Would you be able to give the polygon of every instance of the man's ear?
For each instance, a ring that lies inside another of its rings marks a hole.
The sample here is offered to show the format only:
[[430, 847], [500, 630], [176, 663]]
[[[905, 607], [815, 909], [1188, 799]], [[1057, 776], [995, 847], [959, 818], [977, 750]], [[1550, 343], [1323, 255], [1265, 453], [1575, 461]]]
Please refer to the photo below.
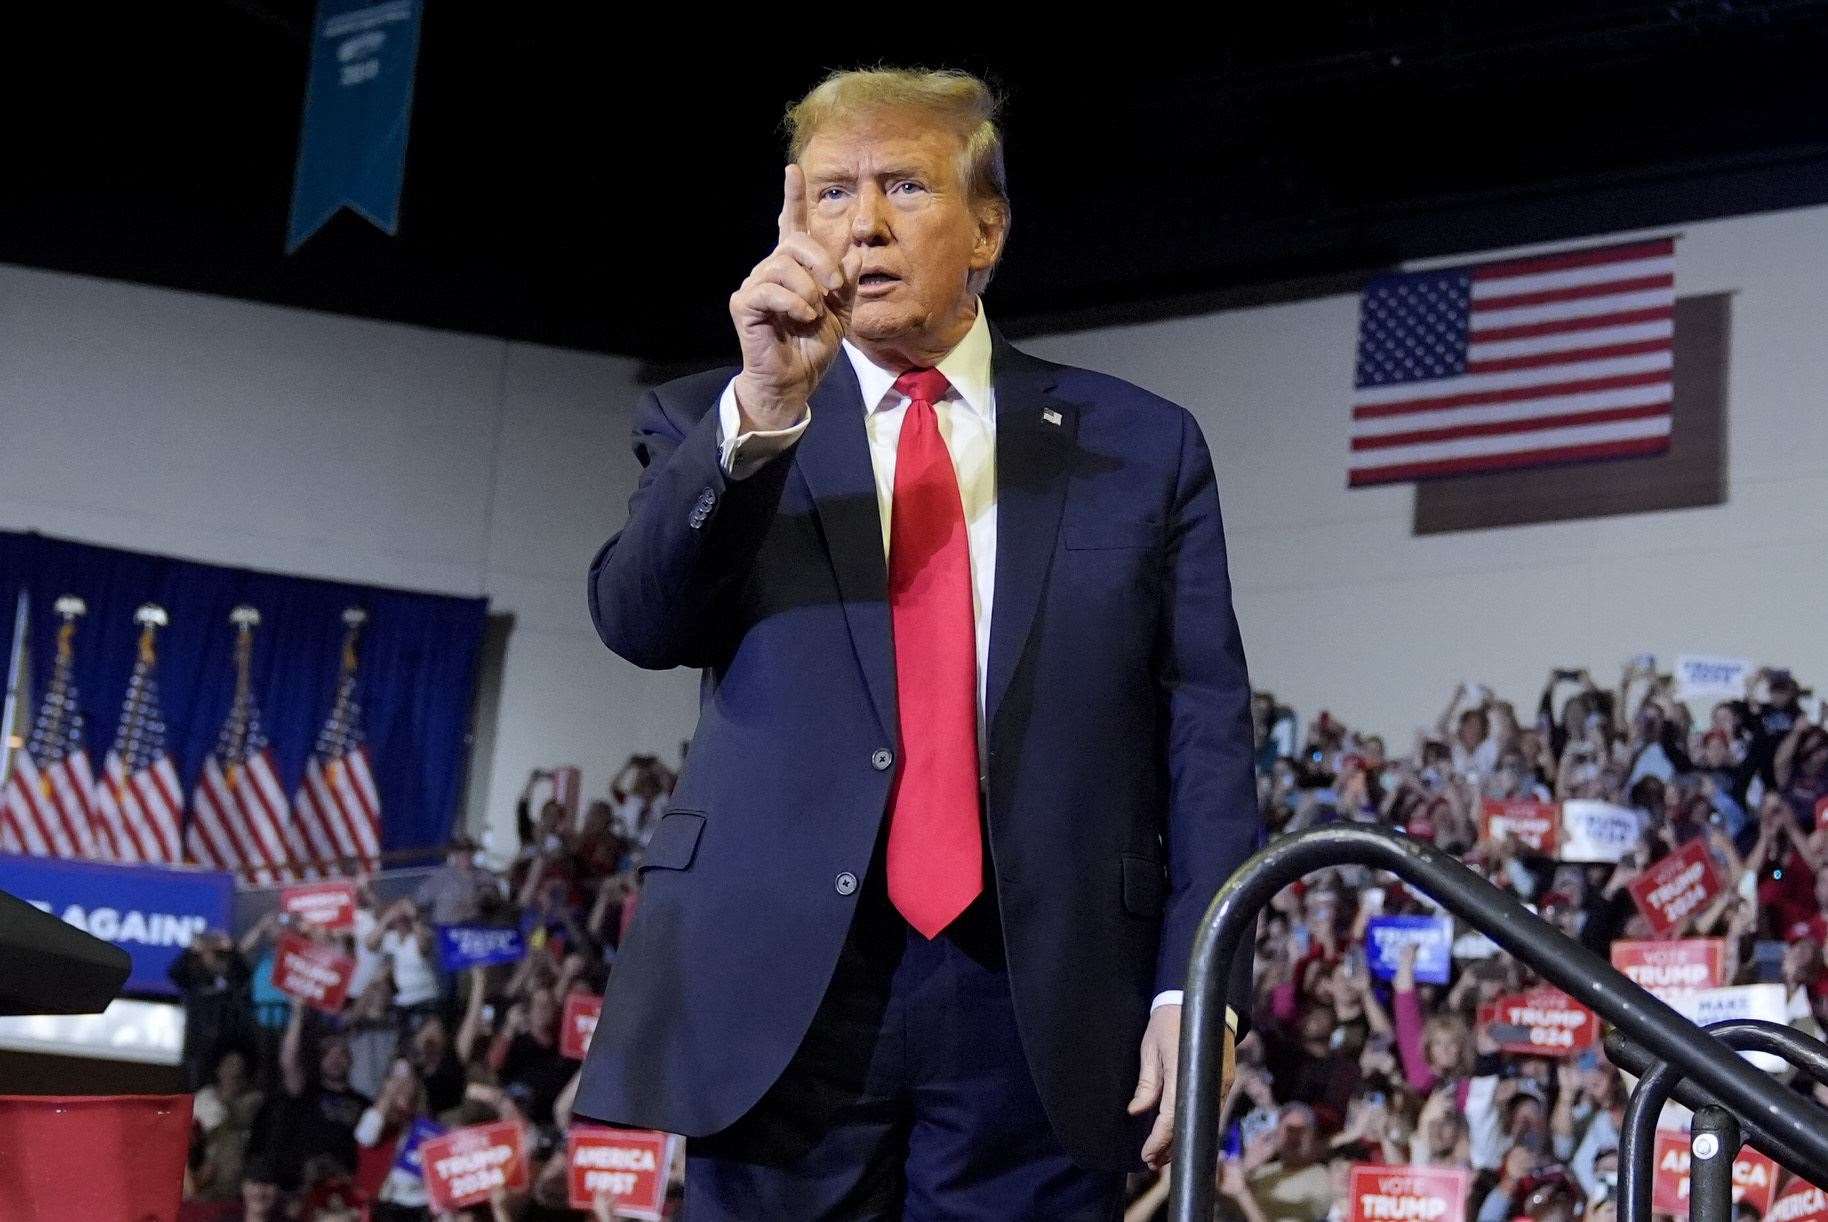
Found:
[[991, 200], [979, 205], [976, 211], [977, 235], [970, 262], [973, 272], [983, 272], [993, 268], [1000, 259], [1005, 243], [1009, 226], [1009, 209], [1001, 201]]

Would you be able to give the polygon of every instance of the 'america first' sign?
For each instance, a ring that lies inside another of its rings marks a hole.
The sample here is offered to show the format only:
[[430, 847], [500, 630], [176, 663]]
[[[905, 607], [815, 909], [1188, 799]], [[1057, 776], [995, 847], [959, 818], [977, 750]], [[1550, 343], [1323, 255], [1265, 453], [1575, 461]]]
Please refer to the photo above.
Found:
[[127, 952], [133, 964], [124, 991], [143, 994], [176, 994], [166, 972], [199, 932], [229, 927], [234, 880], [226, 873], [168, 870], [146, 865], [124, 866], [0, 854], [0, 888]]

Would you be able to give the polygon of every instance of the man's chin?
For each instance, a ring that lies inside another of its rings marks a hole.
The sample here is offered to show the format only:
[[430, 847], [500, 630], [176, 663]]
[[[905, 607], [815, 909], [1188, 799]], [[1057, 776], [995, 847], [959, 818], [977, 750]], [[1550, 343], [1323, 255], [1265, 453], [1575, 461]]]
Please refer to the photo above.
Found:
[[908, 337], [919, 329], [920, 318], [917, 311], [886, 301], [862, 301], [854, 304], [851, 322], [850, 333], [853, 340], [872, 343], [890, 342]]

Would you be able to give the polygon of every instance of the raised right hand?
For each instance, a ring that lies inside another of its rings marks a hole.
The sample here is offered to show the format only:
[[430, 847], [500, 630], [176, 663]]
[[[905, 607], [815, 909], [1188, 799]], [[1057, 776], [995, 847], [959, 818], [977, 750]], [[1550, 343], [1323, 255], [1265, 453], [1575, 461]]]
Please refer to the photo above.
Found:
[[742, 351], [743, 369], [736, 382], [736, 395], [745, 426], [769, 431], [790, 427], [800, 419], [811, 394], [831, 364], [848, 329], [863, 254], [854, 246], [839, 261], [808, 233], [804, 178], [798, 165], [786, 166], [777, 246], [752, 272], [730, 299], [730, 311]]

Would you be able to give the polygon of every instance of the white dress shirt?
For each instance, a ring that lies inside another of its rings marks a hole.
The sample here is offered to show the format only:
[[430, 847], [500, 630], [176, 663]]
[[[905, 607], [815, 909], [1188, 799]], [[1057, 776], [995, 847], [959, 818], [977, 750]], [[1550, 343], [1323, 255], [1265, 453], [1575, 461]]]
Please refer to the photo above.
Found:
[[[985, 753], [985, 683], [996, 566], [995, 402], [991, 367], [992, 343], [982, 304], [966, 337], [935, 366], [952, 387], [933, 408], [956, 473], [967, 528], [976, 646], [980, 783]], [[899, 437], [910, 399], [893, 387], [900, 371], [879, 367], [847, 339], [841, 344], [860, 385], [886, 558], [891, 536], [894, 482]], [[785, 430], [742, 433], [733, 380], [720, 401], [720, 436], [723, 466], [731, 478], [740, 479], [794, 443], [810, 422], [809, 408], [798, 423]]]
[[[935, 366], [952, 387], [933, 407], [956, 473], [967, 529], [975, 627], [980, 785], [986, 756], [985, 698], [989, 636], [995, 587], [996, 533], [995, 393], [992, 378], [992, 341], [981, 299], [972, 326], [963, 339]], [[847, 339], [841, 345], [859, 381], [886, 556], [891, 536], [894, 482], [899, 437], [910, 399], [893, 387], [900, 371], [881, 368]], [[796, 424], [781, 430], [743, 432], [732, 379], [719, 401], [720, 460], [729, 479], [742, 479], [796, 442], [810, 422], [810, 407]], [[1182, 1003], [1180, 990], [1158, 994], [1151, 1006]]]

